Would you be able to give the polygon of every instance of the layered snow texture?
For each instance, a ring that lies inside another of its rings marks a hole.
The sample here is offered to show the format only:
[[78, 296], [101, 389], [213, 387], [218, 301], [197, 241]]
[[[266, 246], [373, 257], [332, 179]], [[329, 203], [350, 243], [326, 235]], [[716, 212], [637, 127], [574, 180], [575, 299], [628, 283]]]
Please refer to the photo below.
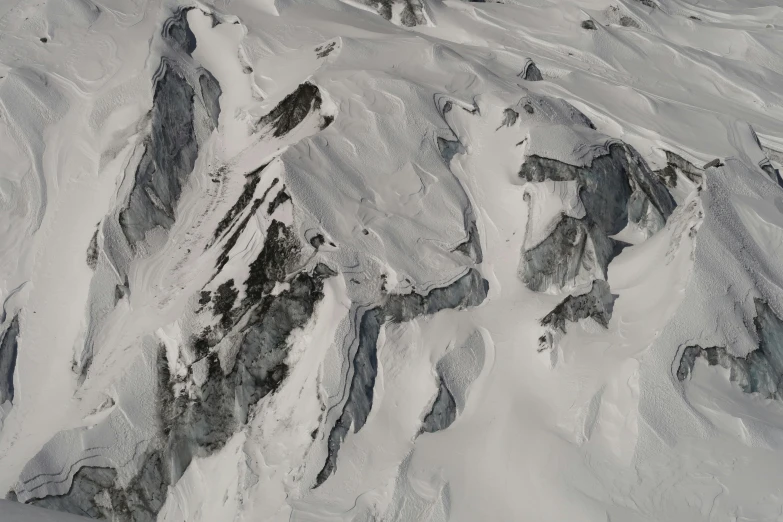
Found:
[[696, 521], [774, 520], [780, 516], [783, 436], [780, 404], [783, 370], [783, 192], [783, 128], [781, 10], [768, 2], [582, 1], [291, 0], [202, 3], [165, 1], [14, 0], [0, 9], [0, 402], [0, 519], [154, 521], [473, 521], [477, 520]]

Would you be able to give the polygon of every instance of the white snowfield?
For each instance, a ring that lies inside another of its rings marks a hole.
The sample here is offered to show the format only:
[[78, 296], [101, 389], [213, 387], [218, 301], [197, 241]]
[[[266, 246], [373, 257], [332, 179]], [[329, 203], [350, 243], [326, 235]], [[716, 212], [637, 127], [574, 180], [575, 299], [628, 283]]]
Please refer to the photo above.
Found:
[[783, 522], [783, 181], [783, 5], [771, 0], [486, 0], [3, 0], [0, 10], [0, 495], [0, 522], [66, 522], [89, 519], [142, 522], [383, 521]]

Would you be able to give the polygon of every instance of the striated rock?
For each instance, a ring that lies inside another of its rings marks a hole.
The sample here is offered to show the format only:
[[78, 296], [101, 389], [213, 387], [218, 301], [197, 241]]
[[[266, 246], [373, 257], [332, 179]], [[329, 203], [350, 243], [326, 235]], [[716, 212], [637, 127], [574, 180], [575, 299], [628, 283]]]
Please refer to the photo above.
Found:
[[158, 226], [168, 229], [174, 222], [174, 211], [184, 185], [194, 167], [198, 153], [198, 147], [195, 134], [193, 100], [196, 94], [177, 64], [163, 59], [156, 84], [152, 113], [152, 132], [144, 144], [144, 153], [137, 169], [135, 182], [126, 208], [120, 212], [120, 224], [125, 235], [131, 245], [143, 240], [147, 232]]

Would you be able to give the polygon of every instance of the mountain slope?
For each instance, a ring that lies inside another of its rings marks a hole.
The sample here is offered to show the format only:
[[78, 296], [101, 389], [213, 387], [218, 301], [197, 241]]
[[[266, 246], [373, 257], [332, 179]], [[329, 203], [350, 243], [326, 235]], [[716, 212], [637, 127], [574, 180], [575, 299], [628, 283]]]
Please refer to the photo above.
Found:
[[[783, 236], [781, 59], [783, 11], [771, 3], [675, 1], [464, 2], [457, 0], [274, 0], [203, 3], [97, 0], [16, 1], [0, 10], [0, 151], [7, 169], [0, 173], [0, 484], [9, 500], [93, 519], [146, 521], [279, 520], [667, 520], [774, 520], [780, 517], [783, 348]], [[3, 502], [0, 521], [23, 512]]]

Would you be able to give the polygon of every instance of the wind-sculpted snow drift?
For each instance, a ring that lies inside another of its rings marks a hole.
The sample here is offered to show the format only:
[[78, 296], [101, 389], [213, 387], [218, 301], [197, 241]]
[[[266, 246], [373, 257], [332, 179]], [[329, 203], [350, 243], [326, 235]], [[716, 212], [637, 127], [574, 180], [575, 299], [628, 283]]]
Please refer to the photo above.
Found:
[[33, 7], [18, 2], [0, 11], [0, 424], [0, 520], [83, 519], [148, 522], [285, 520], [292, 521], [658, 520], [677, 521], [775, 520], [779, 516], [783, 434], [783, 263], [783, 128], [781, 11], [775, 5], [738, 3], [525, 1], [337, 0], [94, 2], [63, 0]]

